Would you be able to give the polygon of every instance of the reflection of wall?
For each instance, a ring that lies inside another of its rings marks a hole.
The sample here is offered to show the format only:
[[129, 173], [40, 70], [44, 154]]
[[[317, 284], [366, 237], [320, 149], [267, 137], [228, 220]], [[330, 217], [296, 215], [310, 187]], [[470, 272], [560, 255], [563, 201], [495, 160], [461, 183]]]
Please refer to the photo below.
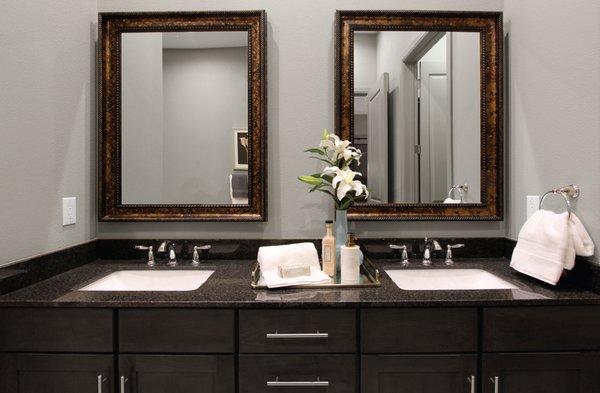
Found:
[[462, 184], [466, 182], [469, 186], [468, 200], [472, 202], [480, 202], [480, 76], [480, 50], [479, 33], [452, 32], [452, 98], [453, 156], [453, 182]]
[[234, 159], [234, 142], [233, 127], [247, 127], [247, 48], [243, 47], [186, 50], [172, 49], [164, 50], [164, 186], [165, 190], [164, 199], [166, 203], [230, 203], [228, 175], [233, 171]]
[[370, 34], [358, 33], [354, 35], [354, 59], [356, 59], [354, 63], [354, 86], [356, 90], [366, 90], [373, 86], [377, 80], [379, 74], [376, 73], [377, 49], [377, 34]]
[[390, 196], [391, 200], [406, 202], [417, 202], [415, 170], [415, 164], [414, 146], [416, 142], [413, 128], [415, 111], [413, 92], [411, 87], [415, 77], [407, 66], [403, 63], [403, 59], [412, 44], [422, 33], [416, 32], [380, 32], [377, 44], [377, 75], [387, 71], [390, 75], [389, 84], [390, 91], [388, 99], [389, 112], [388, 117], [390, 128], [389, 141], [390, 147], [389, 156]]
[[124, 33], [122, 37], [122, 130], [122, 195], [123, 203], [137, 204], [142, 203], [162, 203], [163, 185], [163, 126], [162, 33]]

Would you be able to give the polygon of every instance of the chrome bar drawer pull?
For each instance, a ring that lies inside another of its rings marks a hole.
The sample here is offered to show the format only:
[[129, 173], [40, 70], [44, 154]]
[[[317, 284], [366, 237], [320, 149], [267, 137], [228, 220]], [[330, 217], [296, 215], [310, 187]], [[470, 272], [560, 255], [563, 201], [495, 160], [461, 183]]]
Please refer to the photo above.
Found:
[[276, 329], [275, 333], [267, 333], [266, 336], [267, 339], [314, 339], [316, 338], [321, 339], [328, 338], [328, 333], [322, 333], [318, 331], [318, 329], [316, 333], [279, 333]]
[[494, 383], [494, 393], [499, 393], [499, 377], [497, 376], [494, 377], [489, 379]]
[[476, 393], [476, 377], [473, 375], [472, 375], [466, 379], [470, 382], [470, 393]]
[[120, 379], [120, 393], [125, 393], [125, 385], [128, 380], [129, 379], [124, 376], [121, 376]]
[[97, 376], [97, 393], [102, 393], [103, 391], [103, 383], [107, 381], [107, 378], [103, 377], [101, 374]]
[[318, 376], [316, 381], [279, 381], [279, 377], [276, 377], [275, 381], [267, 381], [266, 383], [267, 387], [329, 387], [329, 381], [321, 381]]

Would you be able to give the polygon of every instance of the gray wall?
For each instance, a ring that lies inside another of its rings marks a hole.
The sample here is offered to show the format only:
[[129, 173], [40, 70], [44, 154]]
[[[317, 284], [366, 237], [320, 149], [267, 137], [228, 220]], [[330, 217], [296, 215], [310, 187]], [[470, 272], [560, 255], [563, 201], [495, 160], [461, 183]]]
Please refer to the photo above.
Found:
[[[508, 177], [507, 190], [508, 204], [507, 229], [508, 237], [515, 239], [526, 217], [526, 195], [538, 195], [555, 186], [573, 183], [580, 184], [583, 193], [576, 203], [575, 211], [584, 223], [598, 247], [600, 242], [600, 85], [600, 3], [596, 0], [579, 0], [575, 2], [560, 0], [505, 0], [505, 27], [509, 35], [507, 53], [509, 60], [507, 81], [509, 93], [507, 103], [508, 147]], [[599, 262], [597, 249], [594, 261]]]
[[[5, 0], [0, 3], [0, 43], [2, 51], [0, 58], [0, 169], [0, 265], [83, 242], [95, 237], [95, 92], [93, 88], [95, 75], [96, 0], [39, 0], [35, 1]], [[62, 197], [77, 196], [77, 225], [62, 227]]]
[[[502, 10], [502, 0], [462, 0], [458, 1], [436, 0], [376, 0], [372, 1], [348, 0], [325, 1], [319, 0], [175, 0], [133, 0], [125, 2], [116, 0], [98, 0], [98, 11], [263, 9], [267, 11], [269, 130], [268, 142], [269, 154], [269, 222], [262, 223], [99, 223], [98, 236], [104, 238], [152, 237], [233, 238], [239, 237], [258, 238], [312, 238], [323, 234], [325, 218], [333, 218], [333, 207], [327, 197], [308, 193], [308, 188], [295, 178], [299, 175], [313, 173], [320, 169], [320, 165], [307, 157], [303, 150], [318, 144], [323, 127], [334, 128], [334, 17], [336, 9], [407, 9]], [[450, 233], [454, 236], [505, 236], [505, 231], [503, 222], [377, 222], [351, 224], [361, 236], [446, 236]]]
[[248, 92], [247, 77], [247, 46], [215, 49], [168, 49], [164, 51], [164, 115], [165, 119], [164, 158], [164, 186], [165, 192], [163, 196], [164, 203], [231, 203], [228, 176], [233, 172], [234, 162], [234, 140], [233, 127], [247, 127]]

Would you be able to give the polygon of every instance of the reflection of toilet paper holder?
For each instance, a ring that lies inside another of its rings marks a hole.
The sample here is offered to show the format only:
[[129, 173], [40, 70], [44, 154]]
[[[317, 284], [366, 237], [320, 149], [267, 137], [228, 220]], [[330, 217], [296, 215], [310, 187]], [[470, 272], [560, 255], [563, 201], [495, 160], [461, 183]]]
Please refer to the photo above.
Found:
[[464, 201], [465, 193], [468, 192], [469, 187], [467, 183], [464, 184], [454, 185], [450, 188], [447, 198], [452, 198], [453, 191], [458, 191], [460, 196], [460, 202], [464, 204]]

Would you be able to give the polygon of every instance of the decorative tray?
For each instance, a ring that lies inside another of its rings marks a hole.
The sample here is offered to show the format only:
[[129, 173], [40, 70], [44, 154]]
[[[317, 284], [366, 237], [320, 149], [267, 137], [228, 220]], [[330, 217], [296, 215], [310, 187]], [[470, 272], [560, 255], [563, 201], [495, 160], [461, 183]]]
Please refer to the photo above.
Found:
[[[325, 283], [299, 285], [280, 288], [276, 289], [303, 288], [320, 289], [351, 288], [377, 287], [382, 286], [379, 277], [379, 272], [367, 257], [364, 257], [363, 263], [361, 264], [360, 271], [360, 277], [358, 282], [353, 284], [341, 283], [338, 276], [331, 278], [331, 283], [323, 284]], [[256, 261], [251, 273], [251, 287], [254, 289], [268, 289], [261, 277], [260, 265]]]

